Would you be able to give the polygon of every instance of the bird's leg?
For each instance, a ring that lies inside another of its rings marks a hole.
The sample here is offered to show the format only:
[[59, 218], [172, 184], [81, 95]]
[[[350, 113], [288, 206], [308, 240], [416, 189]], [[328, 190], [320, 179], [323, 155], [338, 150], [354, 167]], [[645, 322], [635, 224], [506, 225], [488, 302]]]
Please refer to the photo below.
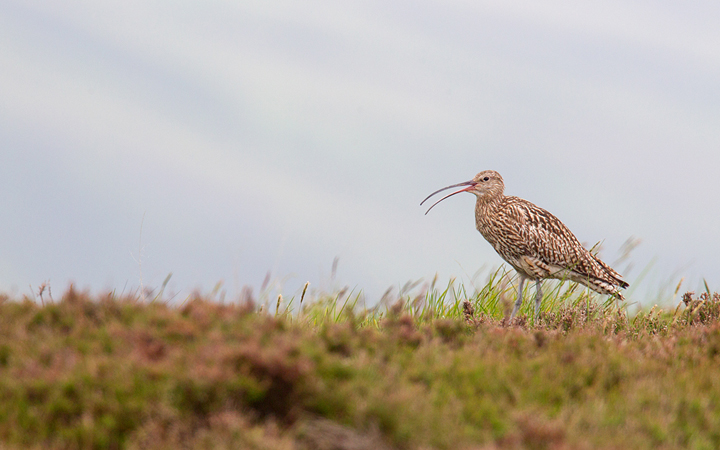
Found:
[[535, 310], [535, 314], [536, 318], [539, 317], [540, 309], [543, 296], [542, 297], [541, 280], [539, 279], [537, 280], [536, 281], [536, 289]]
[[512, 312], [510, 316], [510, 322], [514, 318], [522, 303], [522, 299], [523, 287], [525, 281], [525, 277], [521, 276], [519, 278], [518, 293], [516, 301]]

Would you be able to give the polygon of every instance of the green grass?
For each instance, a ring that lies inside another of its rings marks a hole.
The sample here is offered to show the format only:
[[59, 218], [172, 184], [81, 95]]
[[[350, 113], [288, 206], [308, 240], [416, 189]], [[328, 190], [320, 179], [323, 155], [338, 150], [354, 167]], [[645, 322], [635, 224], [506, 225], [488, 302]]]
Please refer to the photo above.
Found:
[[513, 298], [512, 282], [501, 269], [476, 292], [454, 282], [440, 289], [432, 285], [415, 295], [407, 285], [398, 298], [367, 309], [356, 291], [269, 301], [261, 308], [245, 302], [221, 303], [197, 295], [176, 306], [159, 300], [142, 302], [133, 296], [95, 295], [69, 290], [61, 300], [38, 303], [30, 299], [0, 298], [0, 449], [88, 449], [99, 448], [402, 449], [720, 448], [720, 294], [684, 295], [679, 304], [632, 313], [573, 284], [548, 283], [540, 320], [526, 319], [533, 308], [529, 291], [519, 319], [509, 324], [503, 319]]

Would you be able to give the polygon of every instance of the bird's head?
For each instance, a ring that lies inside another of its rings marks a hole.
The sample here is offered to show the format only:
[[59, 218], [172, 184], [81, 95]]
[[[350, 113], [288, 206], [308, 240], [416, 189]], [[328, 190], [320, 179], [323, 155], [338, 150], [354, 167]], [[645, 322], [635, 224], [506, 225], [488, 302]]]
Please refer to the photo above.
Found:
[[449, 197], [462, 192], [469, 192], [475, 195], [479, 199], [488, 199], [502, 196], [504, 191], [504, 183], [502, 177], [498, 172], [491, 170], [486, 170], [477, 174], [472, 180], [448, 186], [438, 190], [429, 195], [421, 204], [425, 203], [429, 198], [438, 193], [451, 188], [463, 186], [464, 188], [445, 196], [433, 204], [426, 212], [426, 214], [436, 205], [443, 200]]

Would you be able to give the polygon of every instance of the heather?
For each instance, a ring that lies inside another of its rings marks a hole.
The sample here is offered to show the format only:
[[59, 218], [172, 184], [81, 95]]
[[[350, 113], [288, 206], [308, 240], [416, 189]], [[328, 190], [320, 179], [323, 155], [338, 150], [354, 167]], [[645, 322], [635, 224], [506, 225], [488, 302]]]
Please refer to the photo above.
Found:
[[491, 283], [468, 296], [460, 286], [401, 297], [369, 309], [358, 304], [357, 297], [347, 292], [258, 303], [247, 298], [224, 302], [200, 294], [175, 302], [132, 295], [94, 294], [71, 289], [57, 300], [2, 297], [0, 304], [0, 449], [103, 449], [187, 448], [192, 449], [526, 449], [720, 448], [720, 295], [686, 293], [673, 304], [635, 312], [574, 287], [549, 290], [540, 319], [533, 321], [528, 303], [513, 324], [505, 321], [509, 289], [500, 282]]

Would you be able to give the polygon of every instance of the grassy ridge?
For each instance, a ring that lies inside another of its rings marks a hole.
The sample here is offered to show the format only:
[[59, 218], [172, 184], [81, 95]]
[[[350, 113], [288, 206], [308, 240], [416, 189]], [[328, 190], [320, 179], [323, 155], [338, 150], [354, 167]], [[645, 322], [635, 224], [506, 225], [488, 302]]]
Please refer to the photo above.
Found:
[[40, 305], [30, 300], [0, 302], [0, 448], [72, 448], [429, 449], [521, 448], [540, 449], [579, 448], [720, 448], [720, 295], [685, 296], [677, 309], [644, 311], [631, 317], [613, 304], [601, 304], [577, 288], [550, 290], [540, 321], [505, 324], [501, 317], [508, 304], [505, 287], [496, 281], [469, 298], [461, 288], [429, 292], [386, 308], [364, 311], [354, 304], [353, 296], [330, 296], [304, 305], [298, 314], [279, 307], [276, 315], [260, 312], [252, 304], [222, 304], [195, 296], [180, 306], [68, 291], [60, 301]]

